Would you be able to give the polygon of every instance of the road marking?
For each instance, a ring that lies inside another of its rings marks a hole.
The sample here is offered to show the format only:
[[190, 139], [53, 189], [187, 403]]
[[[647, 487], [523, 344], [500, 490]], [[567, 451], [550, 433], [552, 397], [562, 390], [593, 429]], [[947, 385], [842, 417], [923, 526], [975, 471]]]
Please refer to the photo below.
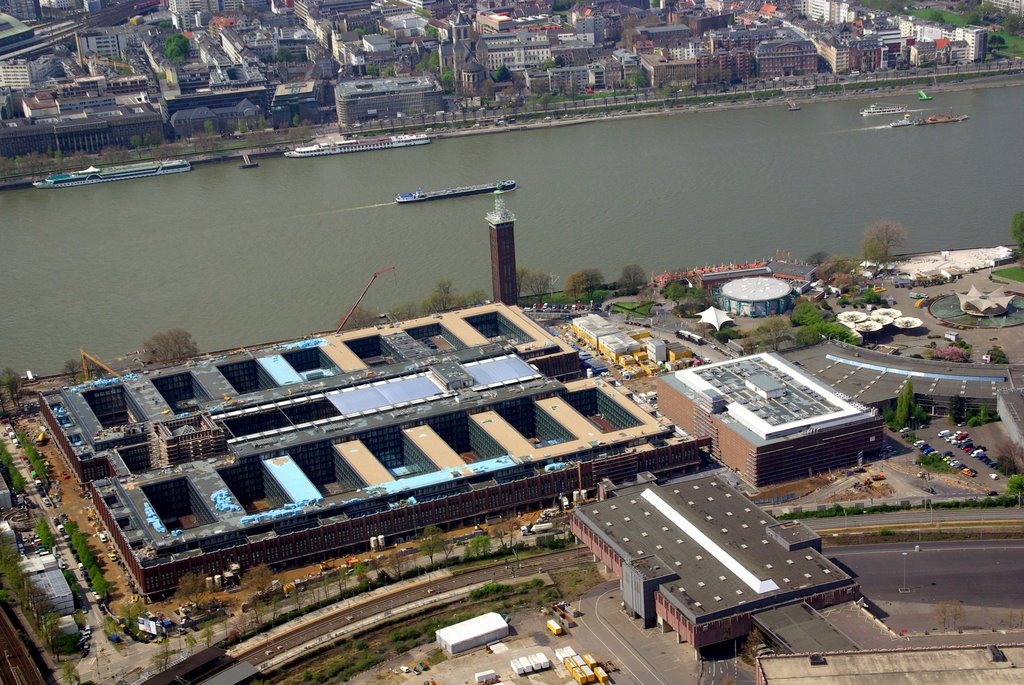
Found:
[[[923, 548], [917, 553], [928, 552], [977, 551], [975, 550], [988, 551], [1007, 551], [1024, 549], [1024, 543], [1017, 545], [991, 546], [961, 547], [944, 547], [940, 548], [932, 547]], [[869, 550], [867, 551], [828, 549], [826, 547], [825, 556], [862, 555], [895, 554], [905, 551], [913, 551], [909, 549], [897, 549], [895, 545], [893, 549], [885, 550]]]
[[[632, 654], [654, 679], [662, 685], [667, 685], [645, 662], [647, 661], [627, 643], [619, 637], [617, 632], [601, 617], [598, 605], [601, 600], [611, 593], [619, 590], [617, 588], [606, 592], [594, 599], [594, 612], [599, 622], [608, 632], [613, 637], [631, 654]], [[643, 679], [637, 678], [636, 674], [623, 662], [623, 667], [635, 679], [640, 683], [645, 683]], [[608, 649], [610, 654], [614, 654], [614, 651], [594, 632], [595, 637]]]

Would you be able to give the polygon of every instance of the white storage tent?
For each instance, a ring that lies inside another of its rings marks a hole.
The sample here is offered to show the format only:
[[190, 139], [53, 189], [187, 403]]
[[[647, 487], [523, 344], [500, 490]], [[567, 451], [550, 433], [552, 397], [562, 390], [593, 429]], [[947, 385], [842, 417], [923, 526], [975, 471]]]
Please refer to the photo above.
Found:
[[504, 618], [500, 614], [491, 612], [436, 631], [436, 639], [439, 646], [452, 656], [503, 638], [508, 635], [508, 626]]

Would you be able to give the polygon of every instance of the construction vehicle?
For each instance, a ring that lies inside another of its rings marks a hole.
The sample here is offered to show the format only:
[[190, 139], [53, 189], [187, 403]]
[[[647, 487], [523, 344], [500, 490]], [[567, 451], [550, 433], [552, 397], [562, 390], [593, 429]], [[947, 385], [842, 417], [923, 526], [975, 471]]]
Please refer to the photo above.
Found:
[[41, 446], [46, 445], [48, 441], [48, 437], [45, 431], [40, 431], [36, 437], [34, 442], [37, 446]]
[[872, 480], [877, 481], [881, 481], [886, 480], [886, 478], [885, 474], [880, 472], [871, 476]]
[[377, 278], [386, 273], [395, 271], [395, 267], [389, 266], [375, 272], [358, 298], [347, 313], [343, 318], [337, 328], [334, 334], [339, 334], [344, 328], [367, 293]]
[[117, 377], [119, 374], [95, 357], [86, 352], [84, 348], [80, 347], [80, 352], [82, 360], [83, 376], [83, 380], [87, 381], [91, 380], [89, 362], [112, 376]]

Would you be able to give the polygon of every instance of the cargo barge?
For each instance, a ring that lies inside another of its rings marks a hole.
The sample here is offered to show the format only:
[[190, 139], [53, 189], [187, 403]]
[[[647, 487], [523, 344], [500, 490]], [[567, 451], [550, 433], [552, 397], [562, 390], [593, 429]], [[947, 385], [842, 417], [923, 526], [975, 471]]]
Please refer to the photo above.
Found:
[[418, 189], [411, 193], [400, 194], [395, 197], [395, 203], [411, 203], [443, 199], [498, 192], [508, 192], [514, 190], [517, 186], [516, 181], [511, 179], [487, 184], [453, 188], [436, 191], [425, 191]]

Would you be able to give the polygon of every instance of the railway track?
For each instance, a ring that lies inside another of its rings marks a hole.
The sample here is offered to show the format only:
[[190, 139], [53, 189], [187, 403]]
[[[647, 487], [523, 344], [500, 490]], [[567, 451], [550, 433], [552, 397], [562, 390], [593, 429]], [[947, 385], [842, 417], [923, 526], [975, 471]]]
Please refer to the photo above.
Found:
[[237, 654], [236, 658], [258, 667], [261, 663], [270, 659], [273, 654], [295, 648], [352, 622], [387, 613], [392, 609], [412, 601], [422, 599], [431, 594], [435, 594], [491, 580], [506, 580], [552, 569], [570, 567], [591, 556], [590, 552], [584, 548], [532, 556], [518, 564], [510, 562], [507, 569], [505, 565], [493, 565], [444, 578], [426, 585], [420, 585], [353, 606], [347, 610], [340, 610], [272, 640], [263, 642], [256, 638], [259, 644]]
[[0, 610], [0, 683], [15, 685], [44, 685], [44, 680], [5, 611]]

